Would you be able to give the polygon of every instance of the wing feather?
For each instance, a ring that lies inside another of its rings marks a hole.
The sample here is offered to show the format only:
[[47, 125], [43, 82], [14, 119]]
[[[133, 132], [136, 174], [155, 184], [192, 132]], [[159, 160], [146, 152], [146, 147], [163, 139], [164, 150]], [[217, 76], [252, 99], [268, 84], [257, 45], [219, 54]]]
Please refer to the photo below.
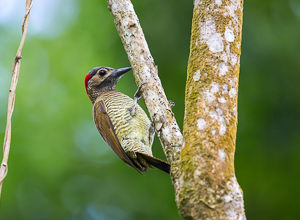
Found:
[[141, 173], [142, 169], [135, 165], [132, 160], [128, 157], [121, 145], [116, 135], [113, 125], [107, 112], [106, 104], [105, 104], [104, 100], [100, 100], [100, 101], [95, 103], [94, 106], [93, 111], [94, 121], [97, 128], [104, 140], [110, 147], [120, 159], [124, 161], [127, 164], [135, 169], [140, 173]]

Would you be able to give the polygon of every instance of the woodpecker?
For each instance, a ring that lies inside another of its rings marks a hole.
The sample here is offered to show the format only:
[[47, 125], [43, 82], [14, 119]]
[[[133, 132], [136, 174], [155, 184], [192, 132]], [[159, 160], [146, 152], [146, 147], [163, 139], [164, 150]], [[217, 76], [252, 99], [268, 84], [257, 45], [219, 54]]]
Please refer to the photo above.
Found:
[[119, 158], [142, 174], [141, 172], [146, 172], [148, 168], [157, 168], [169, 174], [170, 172], [170, 165], [167, 163], [157, 158], [153, 157], [152, 152], [152, 146], [155, 132], [154, 123], [151, 123], [148, 117], [142, 108], [136, 103], [142, 97], [142, 87], [145, 83], [141, 84], [138, 88], [133, 99], [126, 95], [115, 90], [115, 85], [124, 74], [132, 69], [131, 67], [116, 69], [108, 67], [96, 67], [89, 71], [85, 78], [85, 87], [87, 94], [93, 105], [93, 114], [94, 122], [99, 132], [104, 140], [111, 148]]

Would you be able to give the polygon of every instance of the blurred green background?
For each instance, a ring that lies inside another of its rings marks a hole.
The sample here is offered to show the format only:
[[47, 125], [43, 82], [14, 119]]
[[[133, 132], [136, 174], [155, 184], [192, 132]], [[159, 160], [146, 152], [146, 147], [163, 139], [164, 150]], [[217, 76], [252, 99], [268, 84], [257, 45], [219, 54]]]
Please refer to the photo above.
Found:
[[[0, 220], [70, 219], [75, 220], [84, 219], [127, 220], [136, 219], [151, 220], [155, 219], [174, 220], [180, 219], [174, 199], [174, 193], [170, 179], [167, 175], [157, 170], [149, 170], [144, 177], [118, 159], [98, 134], [92, 119], [92, 106], [85, 92], [84, 85], [84, 77], [89, 70], [96, 66], [125, 67], [130, 65], [116, 30], [105, 0], [77, 0], [53, 1], [40, 0], [34, 2], [27, 39], [25, 43], [12, 126], [12, 140], [8, 175], [4, 182], [0, 210]], [[246, 214], [248, 219], [298, 219], [300, 214], [300, 176], [300, 0], [252, 0], [245, 1], [239, 96], [239, 120], [235, 164], [237, 178], [244, 192]], [[193, 4], [192, 0], [185, 1], [173, 0], [132, 0], [138, 15], [151, 51], [159, 70], [161, 80], [168, 98], [176, 103], [173, 111], [182, 129], [184, 107], [184, 95]], [[6, 121], [7, 100], [12, 64], [21, 36], [21, 25], [26, 5], [19, 0], [0, 0], [0, 139], [3, 140]], [[116, 88], [132, 97], [137, 88], [131, 72], [124, 76]], [[160, 158], [165, 158], [157, 137], [153, 147], [154, 155]]]

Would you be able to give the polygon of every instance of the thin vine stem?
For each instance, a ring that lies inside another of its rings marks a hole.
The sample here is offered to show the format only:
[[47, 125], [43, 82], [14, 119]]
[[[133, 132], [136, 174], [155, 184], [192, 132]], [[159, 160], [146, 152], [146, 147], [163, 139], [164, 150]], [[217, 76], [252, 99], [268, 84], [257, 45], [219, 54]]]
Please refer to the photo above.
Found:
[[26, 10], [25, 15], [23, 19], [22, 26], [22, 37], [17, 51], [16, 56], [14, 59], [12, 71], [12, 76], [11, 85], [9, 91], [8, 99], [8, 103], [7, 120], [4, 140], [3, 147], [3, 157], [0, 169], [0, 198], [1, 196], [3, 181], [7, 175], [8, 169], [8, 159], [10, 150], [11, 140], [11, 120], [14, 108], [16, 91], [17, 84], [19, 75], [22, 55], [21, 54], [25, 41], [28, 29], [29, 17], [30, 11], [32, 7], [33, 3], [33, 0], [26, 0]]

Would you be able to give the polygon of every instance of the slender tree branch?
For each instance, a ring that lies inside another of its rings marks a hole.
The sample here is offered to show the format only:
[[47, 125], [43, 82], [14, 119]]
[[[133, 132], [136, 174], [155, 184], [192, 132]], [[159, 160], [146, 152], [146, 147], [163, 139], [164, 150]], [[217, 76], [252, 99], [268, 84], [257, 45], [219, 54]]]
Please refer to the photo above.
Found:
[[172, 167], [171, 173], [173, 180], [177, 178], [178, 164], [182, 141], [182, 135], [170, 107], [159, 78], [158, 75], [158, 71], [150, 52], [137, 16], [135, 13], [133, 6], [130, 0], [107, 0], [110, 12], [114, 18], [115, 24], [129, 58], [129, 60], [133, 68], [135, 78], [138, 85], [145, 82], [148, 83], [143, 88], [143, 99], [152, 119], [155, 123], [155, 128], [168, 160]]
[[23, 20], [22, 27], [22, 36], [20, 44], [15, 58], [13, 63], [12, 74], [11, 86], [9, 90], [8, 105], [7, 120], [4, 140], [3, 149], [3, 159], [1, 164], [0, 173], [0, 197], [1, 195], [3, 181], [7, 174], [8, 170], [8, 160], [10, 148], [11, 138], [11, 120], [14, 108], [15, 98], [15, 93], [19, 75], [21, 61], [20, 59], [22, 58], [21, 54], [25, 41], [27, 33], [28, 28], [29, 16], [31, 8], [32, 8], [33, 0], [27, 0], [26, 3], [26, 12]]

